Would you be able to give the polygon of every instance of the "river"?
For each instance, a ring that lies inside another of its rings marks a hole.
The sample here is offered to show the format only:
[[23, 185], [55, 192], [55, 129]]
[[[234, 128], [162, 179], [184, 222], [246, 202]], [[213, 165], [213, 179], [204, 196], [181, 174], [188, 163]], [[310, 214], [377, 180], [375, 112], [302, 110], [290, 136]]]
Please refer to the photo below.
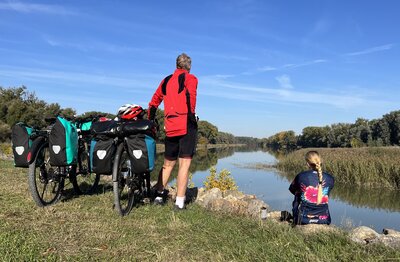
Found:
[[[216, 166], [218, 172], [224, 169], [229, 170], [234, 178], [241, 192], [252, 194], [265, 201], [273, 210], [286, 210], [291, 211], [291, 204], [293, 197], [288, 190], [289, 185], [293, 176], [282, 174], [275, 169], [256, 169], [257, 164], [273, 164], [277, 161], [274, 156], [266, 152], [258, 151], [247, 151], [243, 148], [226, 148], [222, 149], [214, 149], [206, 151], [199, 151], [193, 160], [193, 164], [191, 170], [193, 177], [192, 181], [196, 186], [201, 187], [209, 174], [209, 167]], [[374, 228], [377, 232], [381, 232], [383, 228], [391, 228], [396, 230], [400, 230], [400, 191], [388, 191], [384, 189], [378, 190], [367, 190], [360, 188], [348, 187], [342, 186], [337, 183], [332, 191], [329, 202], [330, 211], [332, 216], [332, 224], [345, 228], [349, 228], [362, 225]], [[157, 159], [162, 160], [162, 156]], [[158, 161], [160, 165], [162, 161]]]

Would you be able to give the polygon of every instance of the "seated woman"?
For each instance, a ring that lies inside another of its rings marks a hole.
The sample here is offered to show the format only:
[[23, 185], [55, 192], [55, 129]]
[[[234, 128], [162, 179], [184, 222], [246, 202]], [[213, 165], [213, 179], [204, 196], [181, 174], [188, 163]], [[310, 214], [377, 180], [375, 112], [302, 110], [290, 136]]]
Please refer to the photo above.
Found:
[[325, 172], [322, 172], [321, 163], [322, 165], [321, 159], [317, 151], [309, 151], [305, 157], [307, 165], [310, 169], [310, 170], [299, 173], [290, 185], [289, 190], [294, 195], [293, 208], [293, 223], [298, 225], [307, 224], [331, 224], [331, 218], [328, 206], [328, 200], [329, 194], [334, 185], [334, 177]]

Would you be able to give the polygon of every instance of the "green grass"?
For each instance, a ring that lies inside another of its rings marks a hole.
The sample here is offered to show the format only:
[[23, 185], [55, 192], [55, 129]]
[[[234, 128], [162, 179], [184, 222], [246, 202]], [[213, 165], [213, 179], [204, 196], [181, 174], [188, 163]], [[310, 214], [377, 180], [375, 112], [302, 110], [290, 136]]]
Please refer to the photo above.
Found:
[[298, 173], [307, 169], [304, 157], [307, 151], [312, 150], [317, 150], [320, 154], [323, 160], [323, 169], [330, 173], [334, 176], [336, 181], [342, 184], [357, 185], [374, 188], [386, 188], [400, 190], [400, 167], [399, 163], [400, 155], [400, 147], [383, 147], [377, 148], [373, 148], [330, 148], [302, 149], [291, 153], [279, 159], [277, 168], [283, 171], [293, 177]]
[[111, 189], [104, 180], [99, 195], [73, 197], [70, 184], [67, 186], [64, 200], [51, 207], [43, 208], [36, 207], [28, 191], [26, 170], [13, 168], [11, 161], [0, 161], [0, 261], [7, 261], [219, 261], [372, 261], [400, 258], [400, 251], [380, 246], [362, 246], [348, 241], [345, 232], [308, 235], [301, 234], [298, 229], [285, 225], [275, 224], [269, 221], [262, 223], [242, 217], [212, 213], [194, 204], [190, 205], [185, 212], [172, 213], [170, 205], [162, 206], [143, 205], [134, 209], [129, 216], [120, 218], [112, 208], [113, 198]]

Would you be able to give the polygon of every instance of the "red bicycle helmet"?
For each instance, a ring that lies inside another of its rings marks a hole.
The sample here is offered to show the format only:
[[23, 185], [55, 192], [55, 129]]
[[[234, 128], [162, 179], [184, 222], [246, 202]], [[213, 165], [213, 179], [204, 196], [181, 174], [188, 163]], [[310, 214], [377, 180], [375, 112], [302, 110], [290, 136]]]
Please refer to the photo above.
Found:
[[138, 105], [134, 104], [126, 104], [122, 106], [119, 109], [117, 114], [119, 118], [126, 120], [135, 120], [138, 118], [139, 118], [143, 117], [144, 111], [142, 107]]

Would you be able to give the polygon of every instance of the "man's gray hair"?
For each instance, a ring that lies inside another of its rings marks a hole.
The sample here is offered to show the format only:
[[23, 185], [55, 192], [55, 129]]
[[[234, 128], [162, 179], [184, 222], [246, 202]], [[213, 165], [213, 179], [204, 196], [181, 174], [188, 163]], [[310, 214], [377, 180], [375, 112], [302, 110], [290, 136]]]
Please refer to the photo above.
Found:
[[189, 71], [190, 71], [191, 67], [191, 59], [187, 54], [183, 53], [179, 55], [176, 60], [176, 68], [179, 69], [185, 69]]

